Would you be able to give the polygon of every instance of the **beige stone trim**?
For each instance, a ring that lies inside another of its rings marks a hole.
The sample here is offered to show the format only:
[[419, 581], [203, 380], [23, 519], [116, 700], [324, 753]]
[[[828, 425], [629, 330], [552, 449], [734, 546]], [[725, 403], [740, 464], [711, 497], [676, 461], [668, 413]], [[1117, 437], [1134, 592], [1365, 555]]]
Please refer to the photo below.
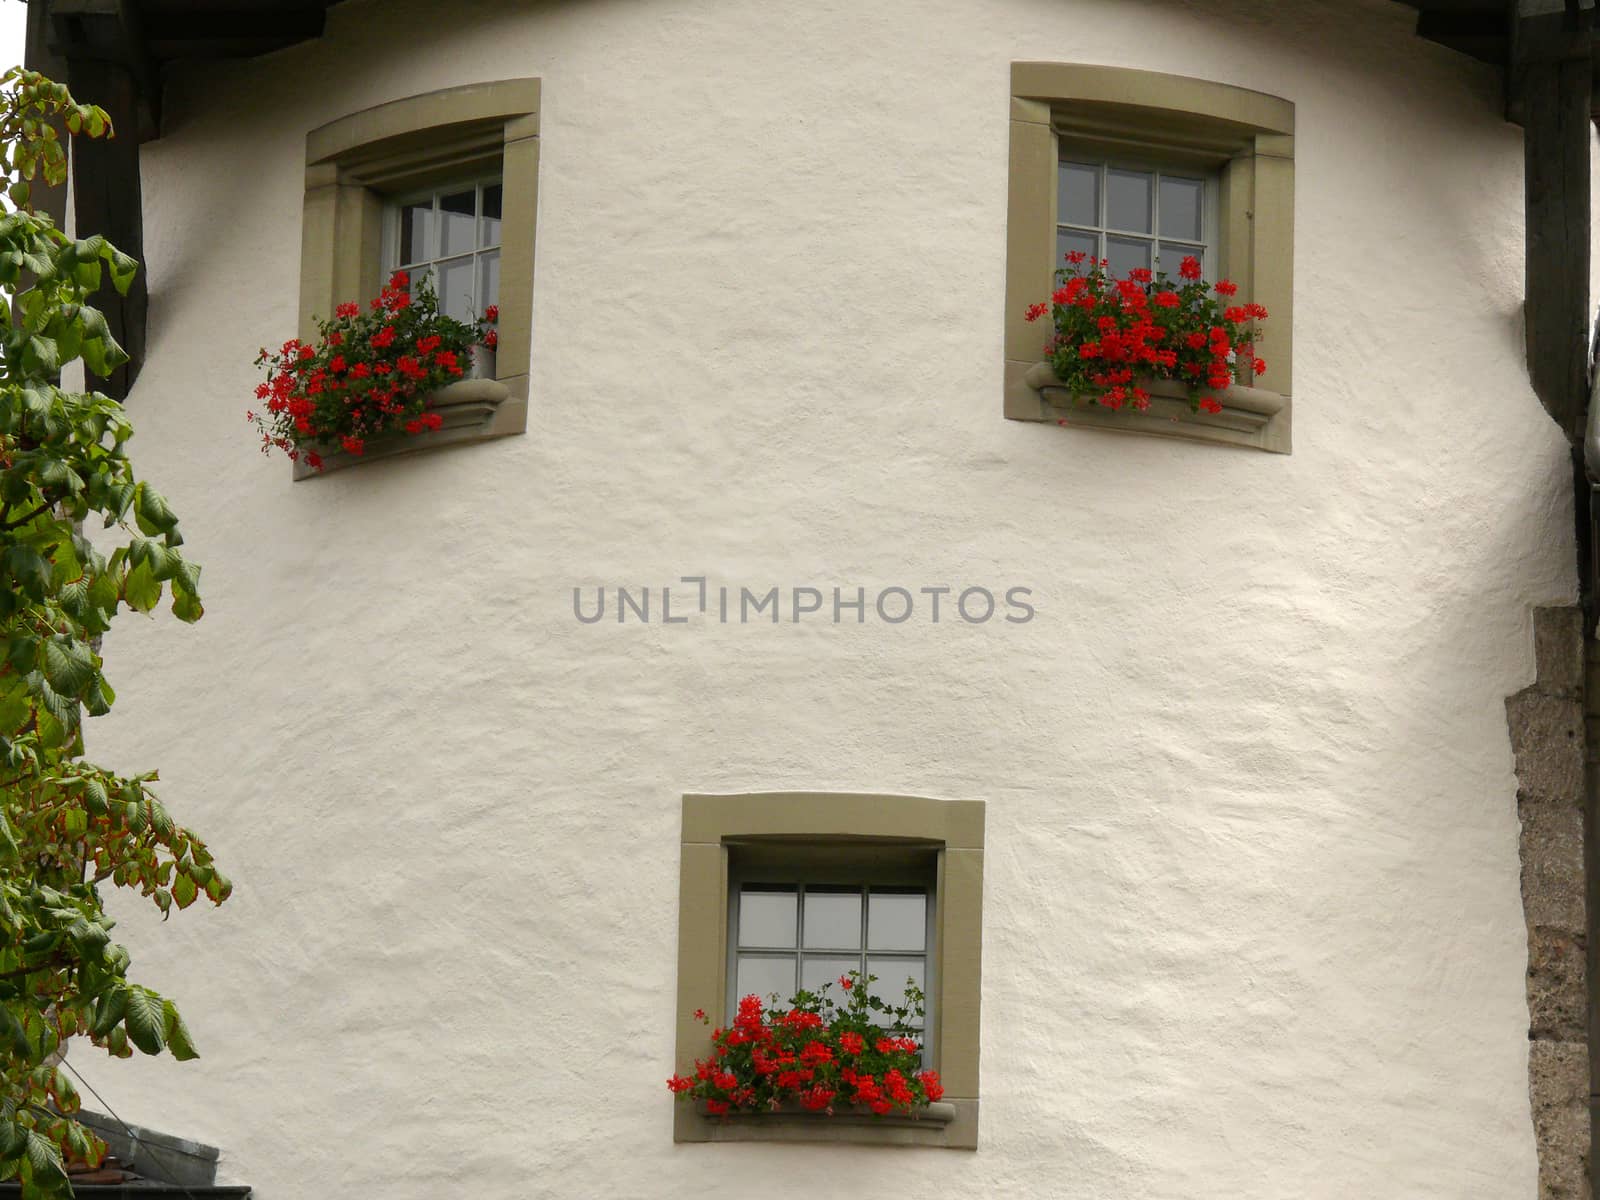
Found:
[[1152, 395], [1147, 412], [1105, 410], [1090, 397], [1075, 397], [1060, 385], [1047, 362], [1037, 362], [1028, 367], [1008, 363], [1007, 396], [1015, 394], [1017, 404], [1034, 403], [1043, 406], [1044, 418], [1071, 427], [1225, 443], [1283, 454], [1291, 453], [1291, 398], [1263, 389], [1235, 386], [1212, 394], [1224, 407], [1216, 414], [1194, 411], [1187, 388], [1176, 381], [1149, 378], [1137, 381]]
[[413, 437], [404, 433], [368, 442], [361, 456], [352, 456], [334, 447], [324, 451], [321, 472], [298, 460], [294, 465], [293, 478], [298, 481], [373, 462], [453, 446], [472, 444], [523, 432], [526, 426], [528, 387], [527, 375], [509, 379], [465, 380], [448, 385], [432, 395], [429, 407], [442, 415], [444, 423], [439, 430]]
[[1539, 1165], [1539, 1197], [1590, 1197], [1591, 1091], [1590, 1003], [1595, 991], [1588, 975], [1594, 952], [1589, 943], [1588, 888], [1585, 861], [1585, 811], [1593, 802], [1595, 750], [1600, 748], [1600, 661], [1594, 641], [1585, 639], [1582, 609], [1575, 607], [1534, 609], [1534, 683], [1506, 700], [1506, 709], [1517, 782], [1516, 803], [1520, 824], [1521, 885], [1528, 946], [1526, 988], [1529, 1016], [1529, 1099]]
[[[1285, 400], [1276, 421], [1282, 428], [1258, 448], [1287, 452], [1293, 356], [1293, 161], [1294, 105], [1280, 98], [1220, 83], [1130, 69], [1079, 64], [1020, 62], [1012, 64], [1005, 340], [1004, 415], [1013, 419], [1041, 421], [1059, 419], [1044, 396], [1031, 395], [1024, 379], [1041, 358], [1050, 330], [1046, 322], [1027, 323], [1023, 315], [1028, 305], [1048, 298], [1054, 283], [1057, 160], [1061, 138], [1132, 144], [1210, 164], [1221, 172], [1222, 219], [1219, 227], [1221, 271], [1240, 285], [1239, 300], [1261, 302], [1270, 312], [1260, 353], [1269, 367], [1250, 390], [1274, 393]], [[1135, 421], [1119, 419], [1124, 430], [1250, 445], [1236, 436], [1215, 436], [1200, 422], [1174, 434], [1169, 423], [1141, 429]]]
[[691, 1014], [703, 1007], [715, 1025], [725, 1023], [729, 846], [756, 843], [778, 846], [789, 841], [814, 861], [834, 848], [841, 859], [856, 859], [864, 846], [937, 853], [932, 1021], [936, 1062], [946, 1088], [950, 1119], [887, 1123], [848, 1117], [819, 1122], [799, 1115], [729, 1121], [708, 1119], [683, 1102], [675, 1107], [675, 1141], [817, 1140], [976, 1148], [981, 977], [984, 803], [889, 795], [820, 793], [760, 793], [732, 795], [685, 795], [682, 808], [676, 1070], [686, 1073], [707, 1050], [706, 1030]]
[[540, 80], [534, 77], [466, 85], [384, 103], [329, 122], [307, 134], [307, 164], [342, 160], [357, 151], [394, 139], [476, 122], [500, 124], [506, 128], [507, 139], [537, 135], [540, 100]]
[[831, 1116], [816, 1114], [739, 1115], [725, 1119], [707, 1119], [687, 1104], [679, 1103], [674, 1139], [681, 1142], [814, 1142], [969, 1149], [976, 1148], [979, 1104], [977, 1100], [960, 1100], [929, 1107], [940, 1110], [919, 1118], [842, 1114]]
[[[341, 301], [360, 301], [376, 294], [381, 284], [382, 221], [385, 196], [498, 161], [503, 179], [500, 322], [496, 380], [506, 388], [506, 398], [473, 429], [458, 428], [407, 444], [404, 452], [525, 432], [532, 341], [531, 332], [537, 210], [539, 79], [515, 79], [468, 85], [393, 101], [336, 120], [308, 133], [306, 187], [303, 215], [299, 336], [308, 340], [316, 336], [316, 318], [328, 316]], [[387, 456], [369, 453], [356, 462]], [[295, 478], [317, 474], [301, 469]]]
[[1046, 102], [1051, 106], [1083, 103], [1144, 110], [1188, 117], [1201, 116], [1209, 123], [1233, 125], [1246, 132], [1294, 134], [1294, 104], [1268, 94], [1213, 81], [1120, 67], [1050, 62], [1016, 62], [1012, 64], [1012, 96]]

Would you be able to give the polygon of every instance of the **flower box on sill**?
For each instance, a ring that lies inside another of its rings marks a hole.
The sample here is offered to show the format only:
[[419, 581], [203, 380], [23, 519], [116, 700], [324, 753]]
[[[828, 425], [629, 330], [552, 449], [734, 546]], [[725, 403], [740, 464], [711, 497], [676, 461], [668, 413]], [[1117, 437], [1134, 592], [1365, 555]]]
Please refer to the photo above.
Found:
[[955, 1102], [933, 1102], [909, 1113], [895, 1112], [880, 1117], [864, 1106], [849, 1105], [836, 1107], [831, 1115], [792, 1104], [771, 1112], [732, 1112], [722, 1115], [710, 1115], [703, 1101], [693, 1105], [694, 1123], [699, 1135], [691, 1139], [704, 1141], [829, 1142], [864, 1144], [944, 1147], [952, 1145], [951, 1128], [961, 1115]]
[[[442, 387], [428, 398], [428, 411], [438, 413], [443, 420], [439, 429], [414, 435], [399, 433], [368, 440], [361, 455], [352, 455], [336, 447], [323, 449], [321, 471], [308, 466], [303, 458], [294, 463], [294, 480], [300, 480], [372, 461], [457, 444], [481, 441], [522, 432], [525, 421], [527, 399], [505, 381], [492, 379], [467, 379]], [[526, 375], [516, 382], [526, 384]]]
[[1175, 380], [1144, 378], [1135, 381], [1151, 394], [1150, 407], [1143, 413], [1125, 407], [1116, 411], [1103, 407], [1093, 395], [1075, 395], [1062, 384], [1046, 361], [1031, 365], [1023, 375], [1023, 383], [1041, 398], [1044, 418], [1065, 425], [1238, 445], [1278, 453], [1290, 453], [1290, 398], [1271, 391], [1237, 385], [1211, 393], [1222, 406], [1220, 412], [1195, 411], [1185, 385]]

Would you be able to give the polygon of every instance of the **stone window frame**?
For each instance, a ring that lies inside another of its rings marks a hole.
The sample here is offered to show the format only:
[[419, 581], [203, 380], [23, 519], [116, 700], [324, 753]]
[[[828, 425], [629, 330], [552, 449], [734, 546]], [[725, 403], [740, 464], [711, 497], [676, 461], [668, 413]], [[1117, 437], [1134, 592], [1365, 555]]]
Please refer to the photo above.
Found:
[[[374, 297], [381, 285], [386, 198], [498, 163], [503, 186], [498, 345], [493, 379], [466, 380], [442, 391], [449, 394], [445, 427], [425, 438], [370, 445], [361, 460], [339, 454], [325, 455], [325, 470], [401, 453], [524, 433], [529, 395], [539, 144], [540, 79], [523, 78], [470, 84], [399, 99], [341, 117], [307, 133], [298, 336], [309, 341], [316, 336], [316, 318], [330, 316], [338, 303]], [[295, 479], [318, 474], [297, 462]]]
[[[1004, 415], [1010, 419], [1051, 422], [1247, 446], [1289, 454], [1293, 356], [1294, 104], [1281, 98], [1227, 84], [1128, 68], [1052, 62], [1013, 62], [1011, 70], [1009, 180], [1005, 333]], [[1239, 284], [1238, 302], [1258, 301], [1270, 311], [1261, 350], [1269, 369], [1250, 387], [1228, 388], [1221, 415], [1191, 415], [1181, 387], [1160, 388], [1150, 413], [1116, 412], [1077, 406], [1048, 383], [1053, 378], [1043, 360], [1049, 321], [1026, 322], [1026, 307], [1048, 297], [1054, 286], [1057, 168], [1063, 143], [1209, 166], [1220, 172], [1219, 273]]]
[[903, 862], [906, 850], [935, 853], [934, 945], [930, 960], [929, 1037], [946, 1092], [945, 1099], [919, 1119], [794, 1113], [708, 1118], [695, 1105], [675, 1103], [675, 1142], [776, 1141], [821, 1141], [976, 1149], [978, 1130], [984, 820], [984, 802], [856, 793], [769, 792], [726, 795], [685, 794], [682, 812], [676, 1038], [676, 1070], [692, 1074], [694, 1060], [709, 1052], [707, 1030], [692, 1014], [703, 1008], [715, 1026], [727, 1023], [730, 856], [743, 844], [771, 852], [790, 846], [809, 868], [829, 859], [859, 860], [864, 850], [882, 854], [888, 863]]

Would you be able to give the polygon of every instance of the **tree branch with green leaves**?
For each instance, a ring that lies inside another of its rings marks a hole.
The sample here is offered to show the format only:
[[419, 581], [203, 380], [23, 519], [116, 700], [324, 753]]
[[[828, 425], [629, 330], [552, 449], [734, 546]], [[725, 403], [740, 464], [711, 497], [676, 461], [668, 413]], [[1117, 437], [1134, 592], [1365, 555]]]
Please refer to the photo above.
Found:
[[[169, 597], [172, 614], [189, 623], [202, 616], [198, 566], [183, 557], [177, 519], [160, 493], [135, 476], [125, 447], [134, 432], [120, 403], [102, 394], [63, 390], [61, 368], [81, 359], [88, 375], [104, 377], [128, 359], [89, 300], [106, 275], [125, 294], [138, 265], [100, 237], [70, 238], [30, 202], [34, 180], [63, 183], [68, 159], [58, 125], [72, 136], [112, 136], [103, 111], [75, 103], [64, 86], [17, 68], [0, 77], [0, 186], [10, 203], [0, 222], [0, 365], [0, 620], [5, 652], [0, 665], [0, 1178], [16, 1178], [30, 1200], [71, 1195], [65, 1160], [98, 1163], [106, 1147], [72, 1118], [80, 1104], [59, 1063], [65, 1044], [74, 1037], [118, 1057], [166, 1052], [181, 1060], [197, 1056], [188, 1032], [172, 1001], [128, 980], [129, 954], [113, 941], [99, 888], [106, 883], [138, 892], [166, 915], [202, 897], [221, 904], [232, 888], [201, 840], [175, 822], [152, 790], [155, 773], [124, 776], [84, 760], [82, 718], [109, 712], [115, 694], [102, 672], [99, 640], [124, 607], [148, 614]], [[83, 530], [93, 520], [110, 532], [92, 541]]]

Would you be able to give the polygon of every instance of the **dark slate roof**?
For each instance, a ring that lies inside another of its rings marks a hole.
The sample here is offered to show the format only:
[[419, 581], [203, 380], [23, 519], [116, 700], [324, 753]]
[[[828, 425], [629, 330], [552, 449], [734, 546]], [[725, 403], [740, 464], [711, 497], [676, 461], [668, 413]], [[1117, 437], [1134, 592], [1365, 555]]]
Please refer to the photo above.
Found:
[[[326, 10], [340, 0], [46, 0], [52, 19], [56, 43], [70, 58], [97, 51], [116, 57], [139, 55], [157, 65], [177, 59], [196, 58], [251, 57], [323, 35]], [[99, 17], [113, 17], [114, 21], [100, 22]]]
[[[1521, 122], [1517, 73], [1531, 64], [1588, 57], [1600, 79], [1600, 42], [1596, 41], [1595, 0], [1398, 0], [1418, 13], [1416, 35], [1507, 71], [1507, 118]], [[1596, 90], [1591, 113], [1600, 124], [1600, 89]]]
[[[74, 1184], [73, 1195], [80, 1200], [191, 1200], [249, 1200], [252, 1194], [249, 1186], [189, 1186], [165, 1184], [146, 1180], [107, 1185]], [[0, 1200], [18, 1200], [22, 1194], [19, 1184], [3, 1182], [0, 1186]]]
[[136, 82], [140, 103], [139, 120], [141, 139], [159, 136], [162, 81], [165, 65], [178, 60], [254, 57], [324, 35], [327, 10], [341, 0], [30, 0], [28, 64], [63, 79], [65, 62], [116, 63], [129, 70]]

